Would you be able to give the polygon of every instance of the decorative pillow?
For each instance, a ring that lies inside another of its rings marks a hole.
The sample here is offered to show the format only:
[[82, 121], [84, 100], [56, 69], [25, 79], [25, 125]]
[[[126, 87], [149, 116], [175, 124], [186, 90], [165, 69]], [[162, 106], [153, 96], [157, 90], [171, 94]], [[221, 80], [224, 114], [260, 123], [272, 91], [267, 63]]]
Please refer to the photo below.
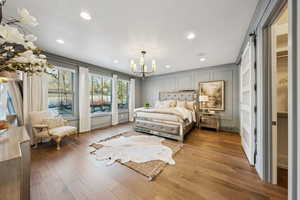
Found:
[[64, 119], [63, 119], [60, 117], [56, 118], [47, 118], [42, 120], [42, 124], [46, 124], [50, 129], [62, 126], [64, 126], [65, 122]]
[[186, 101], [177, 101], [177, 107], [181, 107], [185, 108], [186, 106]]
[[161, 101], [157, 101], [155, 105], [155, 108], [166, 108], [166, 107], [165, 103]]
[[175, 100], [169, 100], [165, 101], [166, 106], [170, 108], [175, 107], [176, 107], [177, 103]]
[[192, 111], [194, 110], [194, 107], [196, 102], [194, 101], [187, 101], [186, 104], [186, 109], [188, 109]]

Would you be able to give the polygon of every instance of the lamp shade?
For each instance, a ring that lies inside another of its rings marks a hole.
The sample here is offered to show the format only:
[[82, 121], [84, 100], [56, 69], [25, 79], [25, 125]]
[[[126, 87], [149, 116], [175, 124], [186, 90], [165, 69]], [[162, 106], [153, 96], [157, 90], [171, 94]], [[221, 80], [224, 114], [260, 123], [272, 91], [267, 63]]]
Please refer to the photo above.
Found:
[[199, 96], [199, 101], [202, 102], [208, 102], [209, 100], [208, 96]]

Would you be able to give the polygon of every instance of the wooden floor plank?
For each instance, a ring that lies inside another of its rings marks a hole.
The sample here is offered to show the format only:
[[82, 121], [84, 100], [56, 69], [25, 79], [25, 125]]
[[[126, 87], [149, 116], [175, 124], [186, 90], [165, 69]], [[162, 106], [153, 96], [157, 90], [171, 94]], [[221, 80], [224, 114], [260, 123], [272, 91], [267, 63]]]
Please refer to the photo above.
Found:
[[97, 141], [103, 138], [118, 134], [132, 129], [132, 124], [126, 124], [94, 131], [81, 135], [77, 138], [67, 138], [63, 141], [61, 150], [57, 151], [54, 143], [41, 144], [37, 149], [32, 150], [31, 200], [65, 200], [97, 199], [114, 200], [194, 200], [218, 200], [237, 199], [241, 200], [246, 199], [261, 200], [272, 199], [287, 199], [287, 189], [279, 186], [267, 184], [259, 180], [254, 168], [250, 167], [241, 147], [239, 135], [231, 133], [222, 132], [218, 133], [211, 131], [194, 129], [186, 138], [183, 149], [175, 156], [176, 166], [167, 166], [164, 170], [154, 181], [150, 182], [145, 177], [126, 167], [117, 163], [111, 166], [107, 166], [105, 161], [96, 161], [94, 157], [89, 153], [89, 144]]
[[278, 169], [278, 176], [277, 174], [278, 180], [278, 185], [282, 186], [280, 187], [288, 188], [288, 171], [287, 169], [279, 168]]

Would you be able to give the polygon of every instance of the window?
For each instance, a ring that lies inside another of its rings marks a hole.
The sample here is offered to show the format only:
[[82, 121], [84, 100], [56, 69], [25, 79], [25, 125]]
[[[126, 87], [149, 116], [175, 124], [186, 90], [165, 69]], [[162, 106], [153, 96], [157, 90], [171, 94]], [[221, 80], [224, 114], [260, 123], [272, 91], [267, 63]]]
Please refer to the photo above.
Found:
[[74, 113], [74, 75], [75, 73], [71, 70], [59, 68], [55, 68], [48, 71], [53, 74], [54, 74], [54, 76], [50, 75], [48, 77], [48, 106], [49, 110], [59, 114], [62, 115], [73, 115]]
[[104, 77], [96, 75], [91, 75], [90, 78], [90, 101], [91, 113], [110, 112], [111, 112], [112, 100], [112, 79], [107, 77]]
[[7, 97], [7, 109], [9, 114], [16, 114], [15, 110], [13, 105], [12, 98], [8, 92]]
[[0, 83], [0, 120], [6, 120], [6, 115], [16, 114], [15, 110], [13, 106], [12, 99], [7, 89], [7, 88], [6, 84]]
[[129, 95], [129, 82], [125, 80], [118, 80], [117, 84], [117, 88], [118, 104], [118, 109], [128, 109]]
[[4, 120], [6, 119], [7, 109], [7, 91], [5, 85], [6, 84], [0, 83], [0, 120]]

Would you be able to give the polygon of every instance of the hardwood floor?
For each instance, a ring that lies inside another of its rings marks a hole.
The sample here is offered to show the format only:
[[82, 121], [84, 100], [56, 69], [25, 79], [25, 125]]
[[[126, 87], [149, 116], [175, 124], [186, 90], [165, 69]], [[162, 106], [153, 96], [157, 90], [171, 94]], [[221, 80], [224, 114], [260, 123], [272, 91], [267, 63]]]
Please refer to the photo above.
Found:
[[278, 185], [285, 188], [288, 188], [288, 170], [286, 170], [288, 169], [278, 168], [278, 174], [277, 172], [278, 176], [277, 174], [278, 180]]
[[242, 151], [240, 143], [240, 138], [238, 135], [229, 133], [219, 133], [195, 129], [187, 136], [184, 147], [175, 157], [176, 166], [167, 166], [164, 170], [154, 181], [150, 182], [144, 177], [118, 163], [112, 166], [106, 166], [104, 162], [95, 161], [94, 157], [89, 154], [88, 145], [102, 137], [131, 129], [130, 123], [119, 126], [96, 131], [81, 135], [76, 139], [70, 138], [63, 141], [61, 150], [56, 152], [56, 146], [52, 143], [41, 145], [32, 152], [31, 200], [66, 200], [72, 199], [119, 200], [136, 200], [140, 199], [149, 200], [191, 200], [195, 199], [200, 200], [204, 199], [215, 200], [231, 199], [236, 200], [251, 199], [255, 200], [268, 199], [287, 199], [287, 190], [281, 187], [270, 185], [260, 181], [254, 169], [250, 167]]

